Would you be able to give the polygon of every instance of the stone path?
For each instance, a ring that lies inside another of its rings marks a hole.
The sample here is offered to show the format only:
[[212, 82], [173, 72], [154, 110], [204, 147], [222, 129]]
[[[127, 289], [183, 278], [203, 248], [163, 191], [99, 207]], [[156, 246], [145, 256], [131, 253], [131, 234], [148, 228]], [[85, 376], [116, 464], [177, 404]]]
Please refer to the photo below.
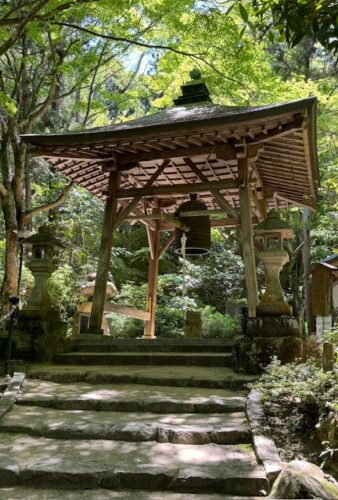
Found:
[[[269, 488], [264, 467], [259, 465], [251, 444], [251, 432], [245, 412], [246, 378], [237, 377], [229, 368], [196, 366], [193, 362], [189, 367], [175, 366], [71, 366], [37, 365], [29, 368], [27, 379], [13, 409], [0, 420], [0, 498], [4, 500], [79, 499], [107, 500], [116, 498], [148, 500], [219, 500], [223, 498], [253, 498]], [[231, 379], [242, 389], [229, 390]], [[123, 383], [114, 382], [118, 377]]]

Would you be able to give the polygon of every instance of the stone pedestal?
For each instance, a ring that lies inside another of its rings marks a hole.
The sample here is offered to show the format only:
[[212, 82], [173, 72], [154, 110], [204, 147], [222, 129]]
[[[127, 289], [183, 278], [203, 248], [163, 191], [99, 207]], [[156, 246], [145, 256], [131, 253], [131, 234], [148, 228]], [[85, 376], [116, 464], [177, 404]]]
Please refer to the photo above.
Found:
[[257, 316], [281, 316], [286, 315], [291, 316], [292, 312], [291, 308], [286, 302], [280, 282], [279, 275], [281, 270], [285, 264], [290, 260], [287, 251], [276, 249], [274, 250], [269, 250], [258, 252], [258, 258], [262, 261], [264, 266], [266, 287], [264, 292], [260, 298], [260, 301], [257, 308]]
[[248, 319], [247, 335], [240, 338], [235, 345], [235, 355], [238, 367], [243, 369], [249, 373], [260, 373], [261, 370], [270, 363], [273, 357], [277, 357], [283, 364], [294, 361], [301, 356], [302, 348], [302, 339], [298, 321], [294, 318], [287, 316], [267, 316]]
[[14, 328], [13, 337], [13, 357], [23, 359], [34, 361], [51, 361], [55, 355], [67, 351], [71, 346], [71, 341], [66, 337], [67, 325], [59, 316], [56, 311], [48, 311], [48, 313], [43, 313], [39, 310], [34, 310], [24, 310], [20, 311], [18, 321]]
[[184, 333], [185, 337], [190, 338], [201, 338], [202, 336], [202, 324], [201, 313], [198, 311], [186, 311], [186, 316], [184, 329]]

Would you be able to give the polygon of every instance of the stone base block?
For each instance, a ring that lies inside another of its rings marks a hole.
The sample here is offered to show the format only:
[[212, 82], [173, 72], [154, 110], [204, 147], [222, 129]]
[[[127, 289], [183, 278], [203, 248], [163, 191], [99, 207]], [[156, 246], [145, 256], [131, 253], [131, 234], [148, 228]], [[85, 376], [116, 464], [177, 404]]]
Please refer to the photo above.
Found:
[[184, 333], [185, 337], [190, 338], [201, 338], [202, 336], [202, 324], [201, 313], [198, 311], [186, 311], [186, 317], [185, 322]]
[[264, 317], [249, 318], [247, 324], [247, 335], [250, 337], [280, 337], [299, 336], [301, 335], [300, 328], [298, 322], [295, 318], [287, 316], [282, 316], [278, 317], [272, 316], [266, 316]]
[[30, 311], [26, 316], [25, 312], [21, 312], [17, 323], [14, 328], [13, 334], [12, 357], [22, 359], [34, 361], [48, 361], [52, 360], [55, 354], [62, 353], [69, 350], [71, 342], [66, 336], [67, 324], [52, 314], [50, 318], [44, 318], [34, 317]]
[[274, 337], [242, 337], [235, 343], [234, 350], [238, 368], [243, 369], [248, 373], [260, 373], [264, 367], [271, 363], [272, 357], [276, 357], [284, 364], [294, 361], [301, 356], [302, 346], [302, 338], [298, 336]]
[[249, 318], [247, 324], [247, 335], [239, 340], [235, 346], [235, 352], [238, 366], [249, 373], [260, 373], [261, 370], [270, 363], [273, 357], [277, 357], [283, 364], [294, 361], [301, 356], [303, 342], [302, 341], [300, 329], [298, 322], [295, 318], [288, 316], [283, 316], [277, 317], [273, 315], [253, 318]]

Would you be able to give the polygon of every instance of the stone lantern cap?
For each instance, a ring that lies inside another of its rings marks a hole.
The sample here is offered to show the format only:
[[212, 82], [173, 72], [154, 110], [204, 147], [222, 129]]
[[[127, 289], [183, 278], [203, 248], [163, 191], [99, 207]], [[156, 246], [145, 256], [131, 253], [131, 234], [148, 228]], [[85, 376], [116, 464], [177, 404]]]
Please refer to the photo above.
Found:
[[275, 210], [271, 210], [267, 215], [266, 219], [261, 222], [255, 226], [254, 231], [256, 236], [267, 236], [270, 234], [276, 234], [276, 233], [280, 234], [281, 238], [290, 239], [292, 236], [293, 232], [291, 228], [285, 221], [281, 219], [279, 213]]
[[[81, 295], [85, 296], [90, 297], [94, 296], [94, 292], [96, 277], [96, 273], [91, 273], [88, 277], [88, 281], [83, 285], [81, 286], [80, 291]], [[107, 282], [106, 291], [106, 297], [109, 298], [116, 296], [118, 293], [118, 291], [114, 283], [110, 281]]]
[[38, 233], [36, 233], [26, 239], [25, 238], [25, 243], [29, 243], [29, 244], [49, 246], [54, 247], [65, 248], [65, 245], [61, 241], [61, 240], [52, 235], [49, 225], [43, 225], [38, 228]]

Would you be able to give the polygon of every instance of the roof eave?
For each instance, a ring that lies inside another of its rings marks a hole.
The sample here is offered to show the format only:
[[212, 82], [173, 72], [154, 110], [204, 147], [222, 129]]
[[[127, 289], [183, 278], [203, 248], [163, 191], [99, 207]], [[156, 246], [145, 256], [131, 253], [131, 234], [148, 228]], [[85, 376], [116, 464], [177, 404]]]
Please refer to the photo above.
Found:
[[88, 142], [92, 144], [104, 142], [106, 140], [132, 140], [141, 134], [143, 139], [146, 136], [159, 134], [160, 132], [175, 131], [181, 127], [195, 129], [206, 127], [209, 125], [215, 126], [220, 125], [234, 125], [239, 123], [258, 120], [263, 118], [274, 117], [288, 113], [296, 113], [297, 111], [312, 110], [315, 106], [316, 98], [312, 97], [252, 111], [235, 114], [217, 118], [210, 118], [177, 122], [152, 125], [119, 130], [107, 130], [96, 132], [94, 130], [75, 133], [49, 134], [24, 134], [20, 136], [25, 143], [33, 147], [40, 146], [53, 146], [80, 145]]

